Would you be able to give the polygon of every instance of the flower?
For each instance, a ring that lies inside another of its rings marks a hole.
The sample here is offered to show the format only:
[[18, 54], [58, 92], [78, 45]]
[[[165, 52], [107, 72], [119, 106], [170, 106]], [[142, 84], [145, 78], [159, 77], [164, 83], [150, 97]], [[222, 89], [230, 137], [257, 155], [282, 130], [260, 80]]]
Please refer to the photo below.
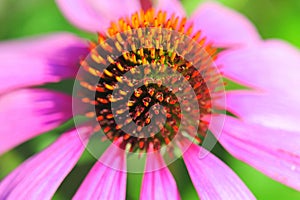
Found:
[[[185, 25], [182, 31], [187, 35], [190, 23], [194, 24], [191, 34], [208, 52], [225, 77], [250, 88], [249, 90], [226, 91], [226, 109], [237, 117], [227, 115], [221, 136], [219, 138], [219, 123], [225, 116], [221, 114], [212, 116], [210, 128], [224, 147], [237, 158], [249, 164], [274, 179], [300, 191], [299, 156], [300, 152], [299, 143], [298, 112], [299, 94], [295, 93], [299, 85], [299, 69], [300, 57], [298, 51], [283, 41], [273, 40], [263, 41], [254, 28], [244, 17], [214, 2], [202, 3]], [[1, 73], [0, 99], [1, 113], [0, 152], [2, 153], [31, 138], [56, 127], [63, 122], [72, 117], [71, 97], [62, 93], [31, 87], [75, 77], [78, 69], [79, 59], [87, 56], [90, 50], [92, 56], [99, 52], [92, 52], [98, 43], [92, 43], [89, 48], [82, 40], [70, 34], [64, 33], [18, 41], [7, 42], [0, 45], [1, 57], [5, 67], [5, 73]], [[146, 145], [136, 141], [126, 142], [126, 137], [131, 137], [119, 132], [113, 132], [114, 137], [110, 136], [109, 131], [104, 131], [113, 142], [91, 170], [75, 195], [74, 199], [90, 198], [103, 199], [125, 199], [126, 187], [126, 155], [119, 147], [126, 148], [127, 144], [147, 151], [146, 169], [141, 190], [141, 199], [180, 199], [176, 184], [159, 150], [168, 141], [158, 139], [160, 144], [144, 141]], [[50, 198], [76, 163], [88, 142], [93, 127], [89, 125], [82, 125], [77, 129], [65, 133], [47, 149], [27, 160], [0, 183], [0, 195], [1, 199]], [[221, 161], [212, 154], [199, 159], [199, 152], [207, 151], [183, 138], [178, 145], [184, 149], [183, 157], [195, 188], [201, 199], [251, 199], [255, 198], [235, 173]], [[111, 31], [111, 37], [118, 31], [110, 23], [122, 18], [128, 17], [142, 9], [147, 10], [149, 6], [149, 1], [90, 1], [89, 3], [82, 1], [57, 0], [57, 4], [68, 19], [78, 27], [91, 32], [99, 32], [99, 44], [102, 42], [104, 32]], [[171, 16], [174, 12], [181, 20], [186, 14], [177, 0], [160, 0], [154, 5], [156, 16], [166, 13], [166, 19], [177, 19]], [[117, 130], [117, 126], [108, 126], [111, 116], [107, 113], [103, 114], [95, 113], [102, 127]], [[91, 74], [98, 74], [87, 61], [81, 60], [81, 66]], [[150, 17], [145, 21], [155, 27], [153, 11], [148, 10]], [[117, 72], [105, 71], [106, 77], [117, 77]], [[210, 96], [208, 99], [221, 106], [222, 102]], [[110, 89], [107, 79], [100, 88]], [[107, 95], [100, 101], [101, 105], [111, 98]], [[222, 50], [215, 58], [215, 47]], [[82, 87], [91, 88], [81, 80]], [[196, 37], [198, 30], [202, 31], [201, 37]], [[203, 107], [212, 108], [205, 101]], [[131, 23], [130, 30], [134, 30], [134, 22]], [[135, 108], [144, 108], [138, 104]], [[180, 26], [174, 30], [180, 31]], [[201, 87], [201, 93], [206, 88]], [[138, 110], [130, 113], [137, 114]], [[139, 89], [136, 98], [140, 95]]]

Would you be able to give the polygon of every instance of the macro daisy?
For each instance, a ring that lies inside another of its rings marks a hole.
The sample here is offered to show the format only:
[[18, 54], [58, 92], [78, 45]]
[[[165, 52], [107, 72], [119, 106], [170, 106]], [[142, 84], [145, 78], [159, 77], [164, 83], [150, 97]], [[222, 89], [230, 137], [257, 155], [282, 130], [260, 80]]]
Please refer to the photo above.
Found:
[[[97, 35], [97, 40], [87, 41], [69, 33], [59, 33], [0, 43], [1, 70], [0, 101], [0, 155], [22, 143], [59, 126], [74, 117], [76, 127], [64, 133], [50, 146], [27, 160], [0, 182], [0, 199], [51, 199], [62, 182], [73, 168], [86, 148], [98, 159], [74, 195], [73, 199], [125, 199], [127, 172], [144, 172], [139, 199], [181, 199], [174, 178], [167, 166], [177, 159], [183, 159], [200, 199], [255, 199], [255, 197], [239, 177], [225, 164], [210, 151], [215, 143], [206, 139], [212, 134], [229, 153], [275, 180], [300, 191], [300, 148], [299, 109], [300, 95], [296, 92], [300, 85], [300, 51], [282, 40], [262, 40], [255, 28], [246, 18], [214, 1], [203, 2], [188, 19], [179, 1], [175, 0], [146, 1], [114, 0], [109, 1], [55, 0], [58, 6], [69, 21], [78, 28]], [[46, 84], [60, 82], [66, 79], [75, 79], [73, 96], [41, 87]], [[223, 79], [237, 83], [247, 89], [224, 91]], [[77, 116], [86, 116], [83, 123]], [[106, 148], [100, 154], [98, 148]]]

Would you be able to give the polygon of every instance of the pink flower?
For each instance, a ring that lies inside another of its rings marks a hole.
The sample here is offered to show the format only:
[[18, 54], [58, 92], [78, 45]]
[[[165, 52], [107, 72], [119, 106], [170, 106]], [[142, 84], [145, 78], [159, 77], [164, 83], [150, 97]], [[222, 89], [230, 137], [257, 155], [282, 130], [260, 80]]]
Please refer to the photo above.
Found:
[[[208, 2], [200, 5], [186, 23], [185, 32], [190, 24], [194, 24], [192, 36], [199, 30], [203, 32], [200, 38], [207, 37], [202, 44], [214, 56], [214, 48], [224, 49], [213, 60], [222, 72], [223, 76], [249, 88], [248, 90], [226, 91], [226, 109], [238, 117], [227, 116], [221, 136], [218, 138], [218, 124], [210, 124], [210, 130], [217, 136], [220, 143], [234, 156], [274, 179], [295, 189], [300, 191], [300, 145], [299, 110], [300, 95], [297, 91], [300, 85], [300, 56], [299, 51], [283, 41], [275, 40], [263, 41], [249, 21], [241, 15], [214, 2]], [[46, 89], [38, 89], [32, 87], [76, 77], [80, 60], [86, 57], [93, 46], [89, 46], [81, 39], [67, 33], [59, 33], [46, 36], [36, 37], [23, 40], [0, 43], [0, 56], [2, 63], [0, 93], [0, 153], [3, 153], [32, 138], [56, 127], [72, 117], [72, 109], [71, 96]], [[126, 154], [118, 148], [130, 144], [148, 152], [140, 199], [181, 199], [176, 183], [155, 143], [147, 141], [135, 143], [126, 142], [127, 135], [110, 136], [107, 132], [108, 137], [114, 141], [91, 170], [76, 193], [73, 199], [125, 199], [126, 191]], [[71, 130], [60, 137], [50, 146], [40, 153], [27, 160], [0, 182], [0, 199], [50, 199], [61, 183], [77, 162], [92, 133], [91, 126], [84, 124], [77, 130]], [[57, 4], [67, 19], [76, 26], [90, 32], [104, 34], [115, 20], [128, 17], [142, 9], [146, 10], [151, 6], [166, 13], [166, 20], [171, 19], [173, 13], [180, 18], [185, 17], [185, 11], [177, 0], [160, 0], [154, 5], [147, 1], [115, 0], [105, 1], [57, 0]], [[184, 139], [178, 145], [182, 148], [189, 146], [183, 153], [183, 158], [195, 188], [201, 199], [255, 199], [251, 192], [234, 172], [210, 152], [205, 158], [199, 158], [199, 151], [207, 153], [205, 149]], [[224, 115], [212, 115], [212, 122], [218, 122]], [[97, 115], [101, 124], [111, 117]], [[111, 126], [101, 125], [109, 130]], [[209, 99], [217, 103], [219, 99]], [[84, 61], [80, 63], [84, 68]], [[208, 46], [212, 43], [213, 47]]]

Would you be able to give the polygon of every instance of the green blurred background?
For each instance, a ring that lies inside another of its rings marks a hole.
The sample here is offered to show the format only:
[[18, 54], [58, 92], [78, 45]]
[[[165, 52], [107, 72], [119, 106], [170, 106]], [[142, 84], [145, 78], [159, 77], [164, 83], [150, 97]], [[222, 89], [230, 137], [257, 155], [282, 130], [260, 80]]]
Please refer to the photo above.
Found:
[[[95, 36], [86, 33], [75, 28], [66, 21], [56, 6], [53, 0], [0, 0], [0, 41], [47, 33], [62, 31], [72, 32], [87, 39], [95, 38]], [[300, 47], [300, 0], [295, 0], [219, 0], [224, 4], [246, 15], [255, 25], [263, 38], [280, 38], [290, 42], [295, 46]], [[214, 153], [218, 156], [235, 171], [252, 191], [258, 199], [300, 199], [300, 193], [281, 184], [276, 182], [229, 155], [219, 144], [214, 148]], [[25, 143], [1, 156], [0, 157], [0, 180], [4, 178], [8, 173], [30, 156], [40, 151], [53, 142], [59, 134], [72, 125], [71, 121], [63, 126], [55, 130], [45, 134]], [[86, 151], [72, 172], [63, 183], [54, 197], [54, 199], [70, 199], [95, 161]], [[196, 192], [192, 185], [182, 160], [180, 159], [171, 165], [170, 168], [176, 179], [182, 198], [183, 199], [198, 199]], [[138, 174], [128, 174], [127, 195], [128, 199], [138, 199], [142, 175]], [[201, 1], [201, 0], [181, 0], [190, 15]], [[66, 82], [63, 88], [70, 91], [71, 85]], [[235, 89], [238, 87], [231, 83], [227, 89]], [[54, 89], [58, 88], [57, 83], [49, 86]]]

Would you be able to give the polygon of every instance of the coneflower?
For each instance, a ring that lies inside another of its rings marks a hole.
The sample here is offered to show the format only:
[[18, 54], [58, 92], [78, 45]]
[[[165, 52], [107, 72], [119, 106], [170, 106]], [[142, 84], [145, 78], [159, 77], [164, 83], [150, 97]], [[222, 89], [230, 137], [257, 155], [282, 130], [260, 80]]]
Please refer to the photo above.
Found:
[[[144, 172], [140, 199], [180, 199], [176, 183], [167, 166], [182, 155], [192, 181], [201, 199], [256, 199], [252, 193], [232, 170], [210, 152], [214, 144], [206, 141], [207, 135], [210, 131], [232, 155], [256, 168], [272, 178], [300, 191], [300, 161], [298, 104], [300, 96], [295, 92], [299, 86], [300, 57], [298, 50], [282, 41], [263, 41], [254, 28], [244, 17], [214, 2], [202, 3], [189, 20], [177, 0], [142, 1], [86, 1], [57, 0], [57, 4], [68, 19], [80, 28], [98, 34], [98, 40], [86, 44], [75, 36], [65, 33], [31, 39], [0, 43], [2, 65], [1, 69], [0, 102], [1, 111], [0, 154], [5, 152], [21, 143], [56, 127], [73, 116], [84, 114], [88, 120], [83, 123], [75, 121], [77, 128], [63, 134], [48, 148], [24, 162], [0, 183], [0, 199], [50, 199], [66, 176], [72, 170], [86, 146], [98, 159], [75, 195], [73, 199], [126, 199], [126, 175], [128, 171]], [[68, 78], [75, 78], [73, 97], [46, 89], [36, 89], [31, 87], [59, 81]], [[250, 88], [247, 90], [223, 91], [223, 77]], [[92, 141], [96, 145], [110, 144], [101, 157], [87, 144]], [[225, 110], [233, 114], [227, 116]]]

